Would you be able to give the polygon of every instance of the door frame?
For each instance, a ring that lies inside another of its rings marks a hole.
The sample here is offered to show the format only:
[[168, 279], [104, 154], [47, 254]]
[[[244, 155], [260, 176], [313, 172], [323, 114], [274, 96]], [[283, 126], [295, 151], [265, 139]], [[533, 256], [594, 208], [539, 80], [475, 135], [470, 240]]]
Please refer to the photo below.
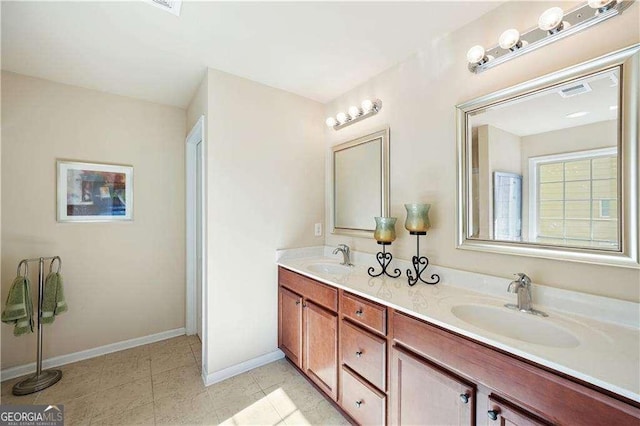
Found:
[[[206, 236], [206, 164], [205, 160], [207, 148], [205, 137], [204, 124], [205, 116], [201, 115], [187, 136], [185, 144], [186, 176], [186, 311], [185, 326], [187, 335], [197, 334], [196, 285], [197, 267], [202, 268], [202, 345], [202, 372], [206, 372], [207, 354], [207, 292], [206, 279], [207, 275]], [[202, 265], [197, 265], [196, 205], [197, 199], [196, 186], [197, 144], [201, 144], [201, 160], [202, 168], [200, 185], [202, 204], [200, 213], [202, 218], [201, 241]]]

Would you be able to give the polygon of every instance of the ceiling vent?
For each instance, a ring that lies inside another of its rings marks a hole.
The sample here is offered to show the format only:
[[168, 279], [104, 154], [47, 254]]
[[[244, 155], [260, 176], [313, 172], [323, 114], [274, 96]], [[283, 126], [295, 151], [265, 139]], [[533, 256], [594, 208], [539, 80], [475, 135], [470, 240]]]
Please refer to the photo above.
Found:
[[572, 97], [578, 95], [592, 91], [592, 90], [589, 84], [585, 82], [578, 84], [560, 89], [558, 93], [559, 93], [561, 97], [566, 98]]
[[143, 0], [146, 2], [168, 12], [177, 16], [179, 16], [181, 7], [182, 0]]

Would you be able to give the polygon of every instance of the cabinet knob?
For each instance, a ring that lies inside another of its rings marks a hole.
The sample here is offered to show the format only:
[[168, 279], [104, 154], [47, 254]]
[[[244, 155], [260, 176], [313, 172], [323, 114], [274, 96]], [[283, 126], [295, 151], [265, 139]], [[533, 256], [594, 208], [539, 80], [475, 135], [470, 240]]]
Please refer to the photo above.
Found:
[[355, 354], [357, 358], [360, 358], [362, 356], [363, 352], [361, 351], [357, 351]]
[[307, 306], [306, 302], [305, 304], [304, 302], [302, 305], [303, 308], [306, 308]]
[[300, 305], [301, 301], [297, 300], [295, 303], [296, 305]]
[[361, 400], [359, 400], [355, 402], [356, 407], [358, 408], [362, 405], [363, 401]]
[[460, 394], [460, 398], [463, 403], [466, 404], [469, 402], [469, 394], [467, 393], [463, 393], [465, 394]]
[[492, 420], [494, 421], [498, 419], [499, 410], [489, 410], [487, 413], [488, 417]]
[[361, 317], [363, 316], [363, 312], [362, 308], [359, 308], [355, 313], [356, 316]]

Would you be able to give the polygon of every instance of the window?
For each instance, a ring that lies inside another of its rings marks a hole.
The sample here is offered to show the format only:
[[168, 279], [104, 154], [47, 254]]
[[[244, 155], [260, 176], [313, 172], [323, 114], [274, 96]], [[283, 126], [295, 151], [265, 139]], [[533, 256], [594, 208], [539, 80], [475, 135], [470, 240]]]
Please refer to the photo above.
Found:
[[560, 244], [584, 247], [592, 247], [619, 250], [617, 152], [615, 148], [608, 148], [573, 153], [531, 158], [529, 160], [532, 191], [533, 195], [529, 206], [532, 226], [529, 233], [531, 240], [539, 243]]

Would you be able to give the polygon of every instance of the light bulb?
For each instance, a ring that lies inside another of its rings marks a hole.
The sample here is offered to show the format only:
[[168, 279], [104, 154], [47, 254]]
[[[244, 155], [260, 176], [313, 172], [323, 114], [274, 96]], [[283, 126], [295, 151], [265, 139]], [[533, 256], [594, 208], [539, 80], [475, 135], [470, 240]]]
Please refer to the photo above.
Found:
[[328, 127], [334, 127], [337, 123], [336, 119], [333, 117], [328, 117], [325, 122]]
[[361, 105], [364, 115], [372, 110], [374, 105], [372, 101], [368, 99], [362, 101]]
[[553, 7], [548, 9], [539, 17], [538, 26], [541, 30], [545, 31], [549, 31], [551, 33], [558, 31], [562, 28], [564, 13], [560, 7]]
[[615, 5], [616, 4], [616, 0], [588, 0], [588, 4], [591, 8], [596, 9], [600, 11], [605, 11], [609, 9]]
[[361, 113], [360, 108], [359, 108], [356, 106], [350, 106], [348, 110], [349, 116], [353, 119], [357, 118]]
[[336, 116], [338, 123], [343, 124], [347, 122], [348, 121], [348, 117], [347, 116], [344, 112], [341, 112], [336, 115]]
[[508, 29], [501, 34], [499, 38], [499, 44], [501, 48], [505, 49], [514, 50], [522, 46], [520, 39], [520, 34], [518, 30], [514, 29]]
[[479, 45], [471, 47], [467, 53], [467, 59], [469, 63], [474, 64], [479, 64], [486, 61], [485, 49]]

